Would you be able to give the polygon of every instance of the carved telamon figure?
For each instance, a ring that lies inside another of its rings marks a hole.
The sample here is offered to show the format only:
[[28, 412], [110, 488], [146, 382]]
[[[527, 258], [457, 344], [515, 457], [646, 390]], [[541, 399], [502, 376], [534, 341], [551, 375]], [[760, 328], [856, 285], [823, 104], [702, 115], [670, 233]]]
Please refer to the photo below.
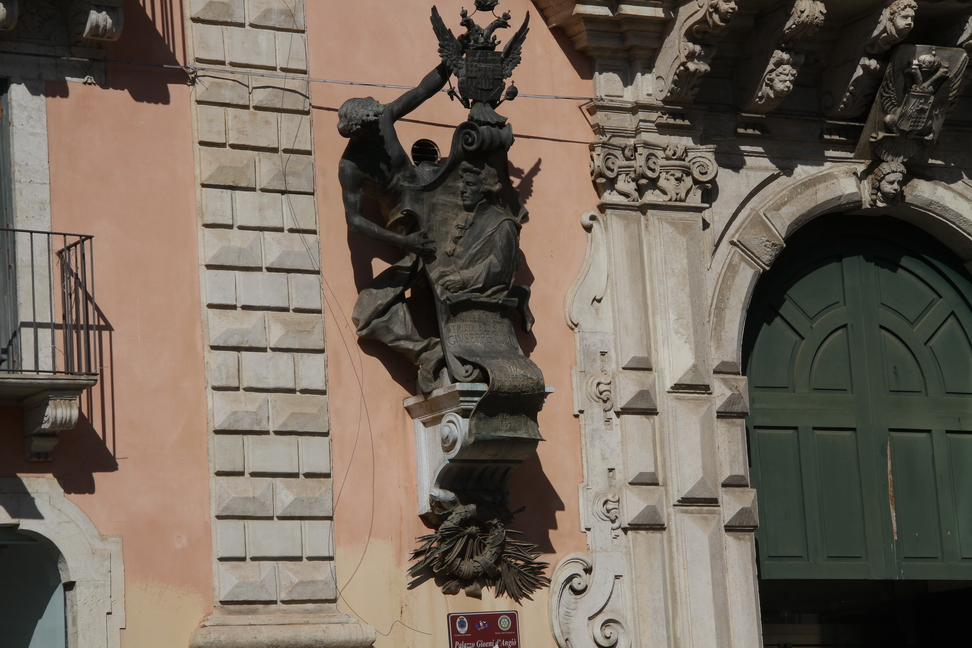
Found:
[[877, 166], [864, 183], [864, 207], [880, 208], [889, 207], [900, 200], [904, 180], [907, 174], [907, 170], [904, 165], [899, 162], [883, 162]]
[[[521, 350], [513, 325], [518, 312], [520, 326], [529, 333], [534, 321], [527, 305], [529, 289], [513, 283], [519, 263], [519, 231], [526, 212], [509, 177], [507, 153], [513, 142], [512, 127], [494, 110], [517, 93], [505, 83], [519, 62], [530, 15], [499, 52], [496, 31], [510, 27], [507, 12], [481, 28], [467, 10], [460, 12], [465, 33], [456, 38], [433, 6], [431, 19], [443, 62], [416, 87], [386, 106], [370, 98], [349, 100], [339, 109], [339, 131], [350, 140], [339, 167], [348, 231], [399, 247], [404, 255], [360, 293], [352, 314], [359, 336], [384, 343], [418, 365], [419, 400], [429, 409], [458, 392], [476, 393], [460, 417], [453, 408], [449, 414], [455, 434], [429, 433], [422, 422], [416, 445], [418, 454], [433, 457], [421, 471], [423, 519], [439, 530], [422, 538], [412, 575], [432, 571], [448, 594], [461, 590], [478, 597], [484, 585], [519, 600], [547, 583], [534, 546], [507, 538], [507, 481], [513, 468], [534, 453], [541, 438], [536, 418], [547, 393], [541, 371]], [[449, 91], [469, 111], [467, 120], [456, 128], [449, 157], [441, 163], [412, 164], [395, 133], [395, 123], [441, 89], [454, 74], [458, 90]], [[423, 337], [415, 325], [404, 297], [409, 289], [430, 290], [439, 336]], [[379, 225], [364, 216], [365, 199], [377, 200], [385, 223]], [[475, 0], [476, 11], [493, 13], [497, 0]], [[453, 548], [462, 545], [465, 557], [454, 561]]]

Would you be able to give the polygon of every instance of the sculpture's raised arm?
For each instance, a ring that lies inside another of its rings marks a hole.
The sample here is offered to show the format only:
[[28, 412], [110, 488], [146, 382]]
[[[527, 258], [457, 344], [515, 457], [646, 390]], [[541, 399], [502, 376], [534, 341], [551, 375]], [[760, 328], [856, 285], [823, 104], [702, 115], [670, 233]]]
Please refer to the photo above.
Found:
[[446, 63], [442, 62], [438, 66], [425, 76], [417, 87], [406, 92], [397, 99], [386, 106], [387, 116], [392, 121], [396, 121], [411, 112], [442, 89], [448, 80], [450, 71]]

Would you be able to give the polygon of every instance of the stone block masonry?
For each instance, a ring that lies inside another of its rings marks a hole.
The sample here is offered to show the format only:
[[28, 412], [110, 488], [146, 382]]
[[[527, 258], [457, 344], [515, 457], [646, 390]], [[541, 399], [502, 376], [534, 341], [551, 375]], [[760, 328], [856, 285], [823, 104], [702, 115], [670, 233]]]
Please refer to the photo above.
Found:
[[375, 631], [339, 613], [333, 560], [331, 459], [318, 234], [304, 11], [303, 0], [191, 0], [187, 5], [195, 61], [211, 70], [200, 72], [194, 88], [201, 284], [203, 295], [208, 374], [215, 611], [194, 633], [191, 646], [245, 645], [254, 626], [274, 645], [291, 645], [288, 638], [315, 634], [347, 648], [373, 644]]

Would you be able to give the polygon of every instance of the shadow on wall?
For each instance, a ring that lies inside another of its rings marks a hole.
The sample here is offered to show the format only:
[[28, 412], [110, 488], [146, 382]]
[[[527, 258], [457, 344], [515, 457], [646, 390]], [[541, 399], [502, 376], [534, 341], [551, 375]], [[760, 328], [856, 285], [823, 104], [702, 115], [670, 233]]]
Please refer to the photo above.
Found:
[[514, 523], [508, 526], [524, 533], [519, 539], [535, 544], [547, 555], [557, 552], [550, 539], [550, 531], [557, 528], [556, 512], [565, 510], [565, 504], [546, 475], [539, 456], [535, 454], [513, 472], [509, 486], [512, 496], [510, 509], [515, 511], [521, 507], [526, 508], [516, 516]]

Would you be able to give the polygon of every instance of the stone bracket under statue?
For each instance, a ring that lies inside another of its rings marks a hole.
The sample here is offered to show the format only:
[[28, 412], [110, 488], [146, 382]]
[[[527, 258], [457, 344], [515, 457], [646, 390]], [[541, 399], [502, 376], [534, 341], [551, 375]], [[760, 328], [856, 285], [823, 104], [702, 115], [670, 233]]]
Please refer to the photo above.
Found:
[[[481, 383], [456, 383], [436, 390], [429, 394], [408, 398], [403, 403], [413, 420], [416, 462], [418, 514], [431, 526], [437, 526], [457, 503], [486, 503], [505, 508], [508, 503], [507, 483], [513, 471], [533, 455], [540, 441], [539, 436], [513, 436], [500, 429], [501, 435], [493, 434], [494, 428], [473, 425], [473, 413], [477, 410], [488, 390], [488, 385]], [[501, 428], [510, 420], [502, 416], [493, 420]], [[553, 387], [547, 386], [543, 395], [553, 392]]]

